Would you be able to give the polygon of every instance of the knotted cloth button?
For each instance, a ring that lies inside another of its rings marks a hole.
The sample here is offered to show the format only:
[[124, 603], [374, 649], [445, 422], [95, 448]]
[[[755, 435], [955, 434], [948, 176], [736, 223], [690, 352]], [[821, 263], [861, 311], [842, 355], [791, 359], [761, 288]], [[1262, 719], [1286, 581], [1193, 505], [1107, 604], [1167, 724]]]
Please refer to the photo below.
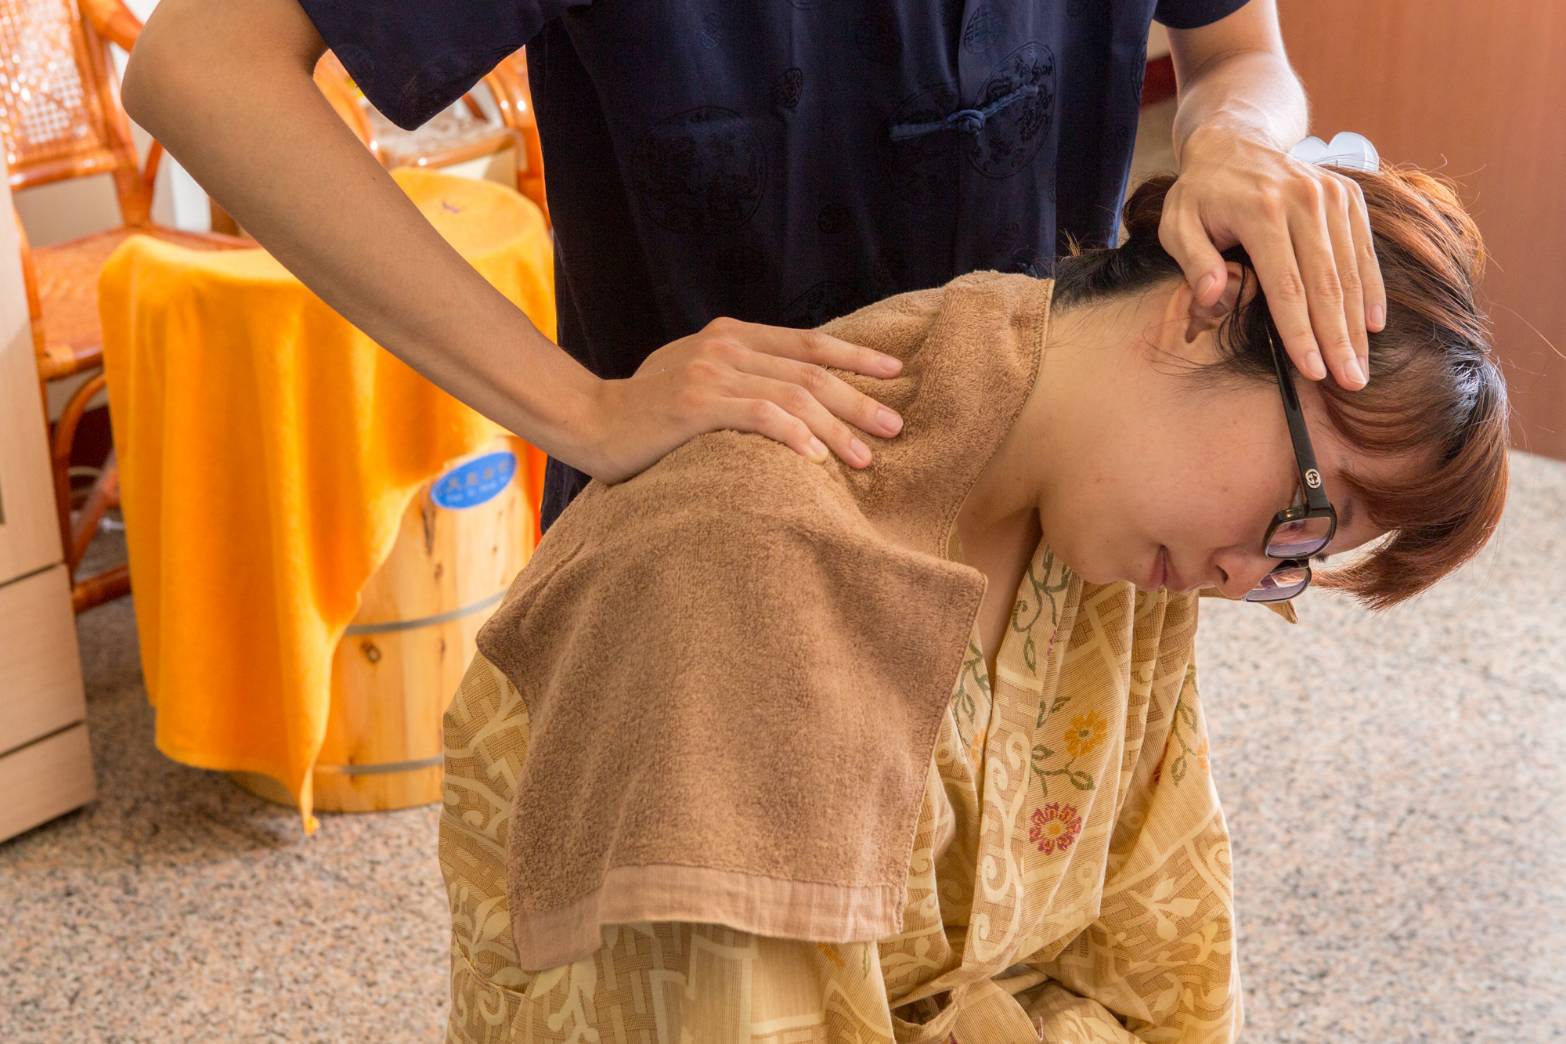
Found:
[[891, 140], [899, 142], [945, 130], [957, 130], [970, 135], [977, 135], [986, 125], [989, 118], [1022, 99], [1038, 95], [1041, 89], [1035, 84], [1025, 84], [982, 109], [961, 109], [935, 120], [915, 123], [890, 123], [887, 128]]
[[970, 135], [976, 135], [985, 125], [987, 117], [983, 111], [975, 109], [965, 109], [950, 114], [947, 118], [948, 125]]

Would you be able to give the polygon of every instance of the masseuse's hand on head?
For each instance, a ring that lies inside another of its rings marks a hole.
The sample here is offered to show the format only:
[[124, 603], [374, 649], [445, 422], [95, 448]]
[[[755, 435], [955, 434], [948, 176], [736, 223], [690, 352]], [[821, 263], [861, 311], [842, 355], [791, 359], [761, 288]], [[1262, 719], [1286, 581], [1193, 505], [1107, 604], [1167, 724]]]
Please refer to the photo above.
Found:
[[1180, 174], [1165, 199], [1159, 233], [1160, 244], [1181, 266], [1200, 306], [1212, 306], [1222, 292], [1225, 270], [1220, 251], [1242, 244], [1251, 258], [1284, 347], [1300, 371], [1312, 379], [1324, 378], [1323, 356], [1340, 386], [1355, 391], [1368, 383], [1368, 331], [1378, 332], [1385, 327], [1386, 297], [1362, 192], [1354, 181], [1324, 166], [1295, 158], [1275, 148], [1221, 127], [1199, 127], [1188, 136], [1182, 150]]
[[714, 430], [733, 429], [766, 435], [819, 462], [831, 451], [855, 467], [868, 466], [871, 457], [853, 429], [887, 438], [899, 433], [902, 421], [896, 414], [827, 371], [826, 366], [884, 379], [901, 372], [899, 359], [815, 331], [755, 324], [720, 316], [701, 330], [654, 351], [630, 378], [600, 382], [594, 412], [595, 431], [591, 456], [577, 467], [597, 479], [611, 484], [634, 476], [694, 436]]

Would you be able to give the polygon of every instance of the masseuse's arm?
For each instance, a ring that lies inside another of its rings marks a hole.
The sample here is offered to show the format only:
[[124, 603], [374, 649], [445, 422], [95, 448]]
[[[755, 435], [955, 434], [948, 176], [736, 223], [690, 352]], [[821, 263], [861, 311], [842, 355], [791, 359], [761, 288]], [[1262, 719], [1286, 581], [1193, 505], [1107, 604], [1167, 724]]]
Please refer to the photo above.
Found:
[[1250, 256], [1286, 350], [1301, 371], [1313, 379], [1325, 378], [1324, 355], [1339, 385], [1350, 390], [1364, 386], [1368, 372], [1368, 332], [1384, 329], [1386, 298], [1363, 197], [1356, 183], [1324, 166], [1291, 158], [1287, 151], [1307, 134], [1308, 116], [1306, 96], [1285, 55], [1274, 0], [1250, 0], [1241, 9], [1203, 28], [1168, 30], [1179, 95], [1172, 142], [1180, 176], [1169, 193], [1160, 228], [1160, 242], [1180, 264], [1201, 305], [1213, 305], [1224, 290], [1225, 266], [1219, 252], [1240, 243]]
[[609, 483], [632, 476], [702, 431], [729, 428], [762, 433], [820, 460], [829, 448], [856, 466], [849, 423], [882, 437], [895, 431], [876, 421], [878, 404], [822, 368], [828, 366], [884, 378], [898, 371], [887, 356], [817, 333], [723, 320], [661, 349], [629, 380], [602, 381], [560, 350], [444, 240], [340, 119], [311, 79], [325, 44], [297, 0], [160, 0], [134, 47], [121, 90], [124, 107], [283, 265], [346, 319], [442, 389], [557, 458]]

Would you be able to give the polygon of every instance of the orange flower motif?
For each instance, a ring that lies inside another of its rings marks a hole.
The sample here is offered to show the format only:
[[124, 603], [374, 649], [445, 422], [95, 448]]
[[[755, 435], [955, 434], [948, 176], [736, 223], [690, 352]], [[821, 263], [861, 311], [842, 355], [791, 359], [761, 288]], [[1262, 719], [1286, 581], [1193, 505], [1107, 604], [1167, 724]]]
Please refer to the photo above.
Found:
[[1095, 712], [1090, 711], [1073, 718], [1069, 728], [1064, 732], [1063, 737], [1067, 750], [1074, 756], [1084, 755], [1094, 750], [1103, 742], [1107, 735], [1107, 722]]
[[837, 951], [836, 946], [830, 944], [817, 942], [817, 947], [824, 956], [839, 969], [845, 968], [845, 963]]
[[1029, 838], [1041, 851], [1047, 854], [1067, 850], [1078, 836], [1082, 828], [1082, 820], [1074, 805], [1052, 802], [1035, 810], [1031, 813]]

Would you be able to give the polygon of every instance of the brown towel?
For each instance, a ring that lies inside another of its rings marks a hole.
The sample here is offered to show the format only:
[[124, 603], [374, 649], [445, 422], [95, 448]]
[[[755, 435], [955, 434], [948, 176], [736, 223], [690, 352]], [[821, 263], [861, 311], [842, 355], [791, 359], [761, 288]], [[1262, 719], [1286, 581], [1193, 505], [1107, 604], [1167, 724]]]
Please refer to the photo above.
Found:
[[525, 700], [531, 741], [522, 763], [508, 845], [508, 896], [520, 966], [531, 972], [575, 961], [598, 949], [604, 924], [655, 921], [716, 922], [761, 935], [827, 942], [874, 941], [900, 932], [913, 835], [941, 715], [951, 696], [986, 584], [983, 574], [946, 554], [960, 505], [1020, 412], [1040, 370], [1053, 282], [1015, 274], [976, 271], [940, 287], [891, 297], [823, 326], [831, 334], [904, 359], [899, 377], [879, 382], [840, 371], [846, 381], [898, 410], [906, 422], [899, 438], [871, 441], [876, 461], [866, 470], [812, 462], [767, 437], [727, 430], [695, 438], [640, 475], [612, 487], [593, 481], [559, 518], [477, 637], [478, 649], [511, 679]]

